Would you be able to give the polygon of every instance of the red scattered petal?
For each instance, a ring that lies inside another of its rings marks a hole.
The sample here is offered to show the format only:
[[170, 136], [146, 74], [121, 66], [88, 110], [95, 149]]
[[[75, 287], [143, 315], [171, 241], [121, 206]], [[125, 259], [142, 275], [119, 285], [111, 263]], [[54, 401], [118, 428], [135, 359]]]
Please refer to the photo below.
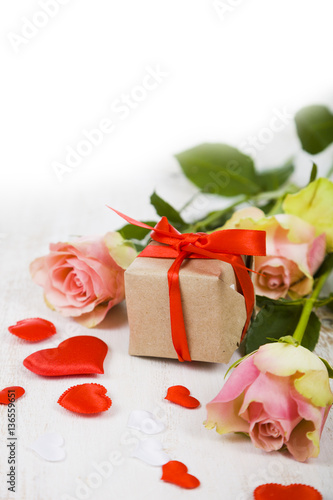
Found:
[[48, 338], [56, 333], [56, 329], [53, 323], [44, 319], [40, 318], [28, 318], [17, 322], [15, 325], [8, 327], [9, 332], [13, 334], [22, 339], [33, 342], [39, 341]]
[[200, 481], [194, 476], [187, 473], [188, 469], [184, 463], [177, 461], [170, 461], [162, 466], [162, 475], [161, 479], [167, 482], [175, 484], [183, 488], [192, 489], [196, 488], [200, 485]]
[[65, 408], [73, 412], [89, 414], [96, 413], [108, 410], [111, 407], [112, 403], [111, 399], [106, 395], [107, 389], [102, 385], [94, 383], [86, 383], [88, 384], [77, 385], [68, 389], [62, 394], [58, 400], [58, 403]]
[[[22, 396], [25, 392], [24, 388], [23, 388], [19, 386], [10, 386], [12, 387], [7, 387], [4, 389], [0, 391], [0, 404], [4, 404], [7, 405], [10, 403], [15, 401]], [[14, 397], [14, 401], [12, 400], [13, 398], [13, 392], [15, 392]]]
[[285, 486], [283, 485], [272, 483], [257, 486], [254, 492], [254, 496], [255, 500], [293, 500], [297, 499], [308, 500], [322, 500], [322, 496], [316, 489], [311, 486], [306, 485], [302, 484], [293, 484]]
[[190, 395], [190, 391], [185, 387], [180, 385], [169, 387], [165, 399], [184, 407], [193, 409], [199, 407], [201, 403], [196, 399]]
[[108, 348], [105, 342], [94, 336], [75, 336], [61, 342], [57, 348], [44, 349], [36, 352], [24, 359], [23, 363], [26, 368], [37, 374], [47, 376], [61, 376], [66, 375], [104, 373], [103, 364]]

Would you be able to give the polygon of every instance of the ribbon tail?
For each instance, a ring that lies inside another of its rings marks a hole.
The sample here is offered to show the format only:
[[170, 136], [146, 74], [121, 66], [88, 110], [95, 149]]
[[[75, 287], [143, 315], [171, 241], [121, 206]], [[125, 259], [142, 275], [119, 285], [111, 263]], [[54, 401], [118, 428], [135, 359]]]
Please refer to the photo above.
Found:
[[136, 226], [151, 230], [154, 230], [154, 228], [146, 224], [136, 220], [126, 215], [107, 205], [107, 208], [111, 209], [113, 211], [122, 218], [129, 223]]
[[252, 313], [255, 303], [255, 296], [253, 283], [248, 271], [249, 271], [244, 265], [242, 258], [239, 256], [237, 259], [238, 263], [234, 265], [234, 271], [236, 275], [245, 300], [245, 304], [246, 308], [247, 318], [242, 332], [241, 341], [244, 339], [246, 332], [251, 320]]
[[184, 321], [179, 281], [179, 270], [181, 265], [187, 254], [186, 252], [181, 252], [170, 267], [168, 273], [169, 296], [170, 304], [170, 317], [172, 338], [173, 344], [178, 356], [179, 361], [191, 361], [191, 357], [189, 351]]

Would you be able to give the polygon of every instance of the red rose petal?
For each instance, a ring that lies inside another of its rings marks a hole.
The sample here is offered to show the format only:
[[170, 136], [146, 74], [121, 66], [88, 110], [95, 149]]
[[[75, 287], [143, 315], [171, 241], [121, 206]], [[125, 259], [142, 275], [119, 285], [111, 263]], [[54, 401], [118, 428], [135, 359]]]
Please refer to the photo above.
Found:
[[285, 486], [283, 485], [272, 483], [257, 486], [254, 492], [254, 500], [293, 500], [297, 499], [308, 500], [322, 500], [322, 496], [316, 489], [311, 486], [306, 485], [302, 484], [293, 484]]
[[15, 325], [8, 327], [9, 332], [13, 334], [22, 339], [33, 342], [39, 341], [48, 338], [56, 333], [56, 329], [53, 323], [44, 319], [40, 318], [28, 318], [17, 322]]
[[104, 373], [103, 364], [108, 348], [105, 342], [94, 336], [75, 336], [61, 342], [57, 348], [44, 349], [36, 352], [24, 359], [23, 363], [26, 368], [37, 374], [47, 376], [61, 376], [66, 375]]
[[165, 398], [166, 399], [174, 403], [187, 408], [192, 408], [190, 409], [196, 408], [200, 406], [200, 402], [196, 399], [190, 395], [190, 391], [186, 387], [179, 385], [173, 386], [168, 388], [167, 394]]
[[22, 396], [25, 392], [24, 388], [23, 388], [19, 386], [10, 386], [12, 387], [7, 387], [4, 389], [0, 391], [0, 404], [4, 404], [7, 405], [12, 402], [11, 400], [13, 396], [12, 393], [14, 390], [15, 394], [15, 401]]
[[111, 399], [106, 395], [107, 389], [102, 385], [94, 383], [88, 383], [86, 384], [77, 385], [68, 389], [62, 394], [58, 400], [59, 404], [68, 410], [78, 413], [90, 414], [105, 411], [111, 407], [112, 403]]
[[172, 483], [179, 486], [183, 488], [192, 489], [196, 488], [200, 485], [200, 481], [194, 476], [187, 473], [188, 469], [184, 463], [177, 461], [170, 461], [162, 466], [162, 475], [161, 480]]

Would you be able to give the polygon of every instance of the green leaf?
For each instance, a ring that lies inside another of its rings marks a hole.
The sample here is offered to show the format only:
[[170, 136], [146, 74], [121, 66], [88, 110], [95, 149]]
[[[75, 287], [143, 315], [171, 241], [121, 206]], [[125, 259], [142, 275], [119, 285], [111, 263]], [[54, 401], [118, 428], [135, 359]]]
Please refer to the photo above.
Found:
[[281, 298], [276, 300], [277, 299], [272, 299], [264, 296], [256, 295], [256, 303], [258, 307], [262, 307], [271, 305], [282, 306], [289, 306], [293, 307], [296, 305], [301, 305], [305, 303], [305, 299], [303, 298], [293, 300]]
[[312, 168], [312, 170], [311, 171], [309, 183], [310, 183], [316, 180], [318, 171], [318, 168], [316, 164], [314, 162]]
[[137, 252], [139, 253], [148, 245], [144, 245], [139, 243], [133, 242], [134, 245]]
[[[141, 240], [145, 238], [145, 237], [150, 231], [150, 230], [143, 228], [131, 224], [127, 224], [120, 229], [118, 231], [124, 239], [130, 240], [131, 239]], [[156, 225], [156, 221], [141, 221], [148, 225], [152, 227]]]
[[326, 367], [328, 372], [329, 378], [333, 378], [333, 369], [329, 363], [328, 362], [328, 361], [323, 358], [319, 357], [323, 363], [324, 363]]
[[179, 212], [154, 192], [150, 198], [150, 202], [154, 207], [158, 215], [161, 217], [165, 216], [168, 220], [176, 229], [181, 230], [188, 226], [186, 222], [182, 218]]
[[236, 196], [240, 194], [253, 195], [261, 192], [257, 182], [257, 176], [253, 161], [249, 156], [245, 155], [238, 150], [230, 146], [223, 144], [212, 144], [206, 143], [180, 153], [176, 157], [185, 175], [197, 186], [204, 192], [214, 194], [230, 197]]
[[[294, 333], [302, 311], [302, 305], [293, 305], [266, 303], [259, 312], [248, 330], [245, 341], [245, 350], [247, 354], [257, 349], [263, 344], [272, 342], [272, 339], [278, 339], [285, 337]], [[311, 312], [309, 320], [302, 342], [303, 346], [312, 351], [315, 347], [318, 341], [321, 323], [315, 313]]]
[[281, 167], [271, 169], [260, 172], [257, 175], [257, 181], [263, 191], [273, 191], [279, 188], [287, 181], [294, 171], [294, 166], [291, 160]]
[[328, 253], [330, 254], [327, 254], [324, 260], [321, 265], [317, 271], [314, 276], [315, 279], [319, 278], [320, 276], [333, 269], [333, 253]]
[[321, 152], [333, 142], [333, 115], [326, 106], [318, 105], [312, 105], [299, 110], [295, 117], [296, 126], [298, 135], [304, 150], [311, 154], [317, 154]]

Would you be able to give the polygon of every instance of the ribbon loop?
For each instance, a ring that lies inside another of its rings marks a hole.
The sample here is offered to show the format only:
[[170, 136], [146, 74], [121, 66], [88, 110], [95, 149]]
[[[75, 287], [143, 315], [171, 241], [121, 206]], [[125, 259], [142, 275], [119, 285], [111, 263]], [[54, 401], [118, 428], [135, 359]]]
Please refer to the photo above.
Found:
[[247, 315], [241, 338], [243, 339], [250, 321], [255, 301], [253, 284], [249, 272], [253, 269], [248, 269], [243, 262], [242, 255], [259, 256], [266, 255], [266, 235], [265, 231], [235, 229], [216, 231], [210, 234], [202, 233], [179, 233], [168, 221], [166, 217], [162, 217], [154, 228], [133, 219], [110, 207], [108, 207], [131, 224], [151, 230], [151, 238], [162, 245], [147, 246], [138, 256], [143, 257], [170, 258], [175, 259], [168, 271], [168, 279], [170, 310], [171, 333], [174, 346], [180, 361], [191, 361], [187, 340], [182, 308], [179, 281], [179, 270], [185, 258], [194, 258], [217, 259], [231, 264], [237, 277], [241, 292], [244, 296]]

